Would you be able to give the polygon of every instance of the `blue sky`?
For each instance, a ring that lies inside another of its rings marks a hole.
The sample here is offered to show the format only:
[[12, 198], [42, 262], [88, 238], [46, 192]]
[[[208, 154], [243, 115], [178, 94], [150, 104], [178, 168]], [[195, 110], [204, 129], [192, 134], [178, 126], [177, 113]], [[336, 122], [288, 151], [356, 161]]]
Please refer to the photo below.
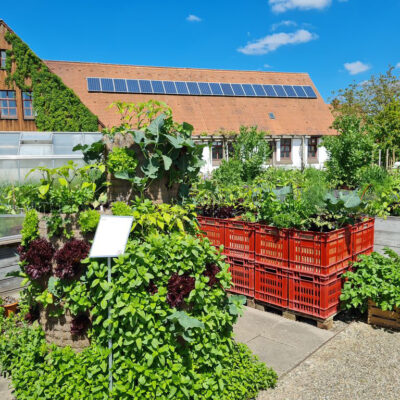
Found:
[[308, 72], [326, 101], [331, 97], [331, 92], [345, 87], [353, 81], [362, 82], [374, 74], [386, 71], [388, 64], [399, 67], [395, 70], [400, 74], [400, 0], [253, 0], [241, 1], [214, 0], [122, 1], [116, 2], [100, 0], [36, 1], [19, 0], [18, 3], [6, 2], [1, 6], [0, 15], [29, 46], [43, 59], [98, 62], [144, 65], [297, 72]]

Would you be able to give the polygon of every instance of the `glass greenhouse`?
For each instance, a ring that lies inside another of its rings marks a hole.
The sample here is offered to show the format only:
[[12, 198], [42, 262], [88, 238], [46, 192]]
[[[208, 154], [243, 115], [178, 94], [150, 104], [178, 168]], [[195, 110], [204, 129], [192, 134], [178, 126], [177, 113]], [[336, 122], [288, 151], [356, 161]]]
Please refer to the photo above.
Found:
[[29, 171], [33, 168], [41, 166], [52, 168], [58, 167], [71, 160], [81, 165], [83, 164], [83, 154], [79, 151], [73, 152], [73, 147], [79, 144], [90, 144], [101, 139], [101, 133], [95, 133], [91, 132], [85, 133], [66, 132], [61, 133], [43, 132], [0, 132], [0, 183], [22, 183], [27, 180], [32, 181], [36, 180], [41, 176], [38, 174], [31, 174], [26, 180], [25, 178]]

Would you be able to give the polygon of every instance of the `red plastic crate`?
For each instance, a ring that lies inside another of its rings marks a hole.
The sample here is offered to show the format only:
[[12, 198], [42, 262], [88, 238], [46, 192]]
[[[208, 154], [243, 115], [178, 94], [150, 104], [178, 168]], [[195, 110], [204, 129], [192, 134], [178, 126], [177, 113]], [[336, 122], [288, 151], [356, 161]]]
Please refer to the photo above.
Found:
[[259, 224], [255, 226], [255, 261], [271, 265], [287, 268], [289, 267], [289, 229], [281, 229], [265, 225]]
[[373, 251], [373, 247], [370, 247], [370, 248], [363, 251], [357, 254], [354, 254], [353, 257], [353, 262], [359, 261], [358, 260], [360, 255], [368, 255], [372, 253]]
[[254, 261], [229, 257], [226, 263], [230, 264], [229, 271], [232, 276], [232, 282], [233, 284], [229, 291], [231, 292], [245, 295], [252, 298], [254, 297]]
[[352, 232], [353, 254], [354, 256], [362, 254], [366, 251], [370, 251], [370, 249], [373, 249], [374, 243], [374, 232], [375, 218], [370, 218], [365, 221], [355, 224], [352, 228]]
[[205, 235], [210, 241], [214, 246], [219, 246], [225, 244], [224, 240], [225, 230], [225, 220], [217, 218], [199, 216], [197, 217], [200, 227], [200, 228]]
[[236, 257], [243, 258], [247, 260], [254, 260], [255, 234], [255, 225], [256, 224], [242, 221], [230, 220], [225, 220], [225, 248], [224, 253], [231, 257]]
[[340, 297], [343, 281], [342, 274], [346, 271], [342, 271], [329, 277], [322, 278], [315, 275], [296, 272], [289, 272], [288, 276], [289, 296], [289, 310], [297, 311], [303, 314], [321, 318], [327, 318], [337, 313], [340, 308]]
[[255, 263], [255, 299], [266, 303], [284, 308], [287, 308], [288, 304], [288, 271], [279, 267], [266, 265], [265, 264]]
[[298, 272], [310, 273], [325, 277], [342, 270], [348, 267], [353, 255], [352, 238], [352, 230], [350, 226], [327, 233], [291, 230], [289, 236], [289, 269]]

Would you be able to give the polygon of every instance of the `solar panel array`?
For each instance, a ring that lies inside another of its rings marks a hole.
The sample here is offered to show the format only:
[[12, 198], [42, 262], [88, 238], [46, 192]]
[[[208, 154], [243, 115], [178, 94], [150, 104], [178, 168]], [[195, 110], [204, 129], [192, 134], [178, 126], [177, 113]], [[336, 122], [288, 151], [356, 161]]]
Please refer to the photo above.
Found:
[[311, 86], [293, 85], [259, 84], [220, 83], [184, 81], [139, 80], [125, 79], [99, 78], [87, 77], [88, 92], [122, 93], [161, 94], [208, 96], [251, 97], [270, 97], [316, 99], [317, 95]]

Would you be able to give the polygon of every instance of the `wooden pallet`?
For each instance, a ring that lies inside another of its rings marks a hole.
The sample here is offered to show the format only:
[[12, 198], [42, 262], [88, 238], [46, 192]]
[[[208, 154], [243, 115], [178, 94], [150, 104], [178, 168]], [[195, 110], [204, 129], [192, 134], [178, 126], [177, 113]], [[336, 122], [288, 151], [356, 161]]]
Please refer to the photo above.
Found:
[[336, 314], [324, 319], [319, 318], [305, 314], [290, 310], [281, 308], [277, 306], [259, 302], [255, 302], [255, 308], [262, 311], [277, 313], [283, 317], [290, 320], [295, 321], [301, 319], [302, 322], [315, 322], [318, 328], [322, 329], [329, 330], [333, 328], [333, 319]]
[[400, 307], [392, 311], [384, 311], [378, 307], [377, 307], [375, 303], [370, 300], [368, 303], [368, 324], [396, 330], [400, 330]]

